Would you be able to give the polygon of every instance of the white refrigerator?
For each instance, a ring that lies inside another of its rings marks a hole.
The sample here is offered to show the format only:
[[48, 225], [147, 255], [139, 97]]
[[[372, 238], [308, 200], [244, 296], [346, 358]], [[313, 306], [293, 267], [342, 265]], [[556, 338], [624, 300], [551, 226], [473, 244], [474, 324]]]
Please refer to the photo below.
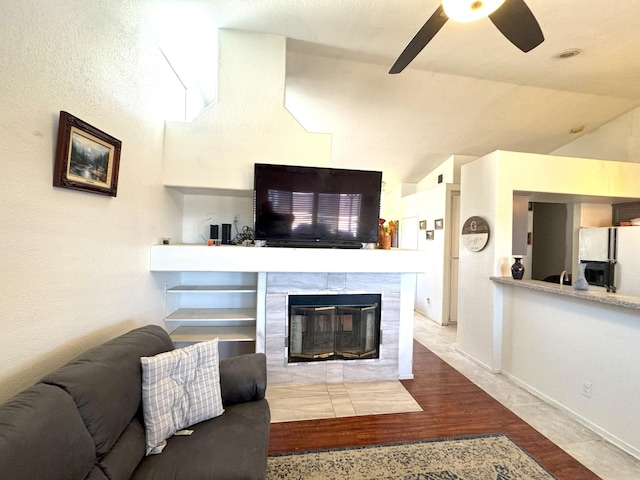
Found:
[[[586, 262], [595, 265], [609, 265], [611, 277], [609, 281], [609, 290], [624, 295], [640, 297], [640, 226], [623, 226], [616, 227], [581, 228], [579, 234], [579, 262]], [[592, 287], [596, 291], [599, 287]], [[600, 290], [608, 289], [605, 287]]]

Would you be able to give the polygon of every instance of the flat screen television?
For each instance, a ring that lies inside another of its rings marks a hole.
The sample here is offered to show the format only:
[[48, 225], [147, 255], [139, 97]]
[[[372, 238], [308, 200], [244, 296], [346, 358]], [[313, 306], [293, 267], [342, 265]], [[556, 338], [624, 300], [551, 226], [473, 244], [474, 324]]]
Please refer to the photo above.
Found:
[[265, 240], [267, 246], [333, 247], [338, 248], [361, 248], [363, 243], [377, 243], [380, 206], [382, 172], [372, 171], [256, 163], [254, 173], [254, 236], [256, 240]]

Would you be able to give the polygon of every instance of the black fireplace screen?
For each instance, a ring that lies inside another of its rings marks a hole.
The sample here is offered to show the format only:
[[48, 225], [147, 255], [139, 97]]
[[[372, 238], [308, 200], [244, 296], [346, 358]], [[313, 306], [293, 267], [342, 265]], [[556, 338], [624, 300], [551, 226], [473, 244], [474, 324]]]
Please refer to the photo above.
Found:
[[289, 323], [288, 362], [297, 362], [343, 359], [358, 359], [379, 358], [380, 332], [380, 308], [381, 296], [377, 294], [356, 294], [354, 295], [301, 295], [289, 296]]

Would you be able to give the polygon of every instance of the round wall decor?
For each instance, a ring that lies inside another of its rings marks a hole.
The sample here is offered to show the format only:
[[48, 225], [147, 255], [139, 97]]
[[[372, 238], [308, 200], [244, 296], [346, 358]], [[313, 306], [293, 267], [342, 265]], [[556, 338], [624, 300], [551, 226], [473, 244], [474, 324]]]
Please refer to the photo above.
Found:
[[482, 218], [477, 216], [472, 216], [467, 219], [463, 225], [461, 236], [461, 240], [464, 246], [469, 250], [473, 252], [477, 252], [482, 250], [488, 242], [490, 232], [488, 223]]

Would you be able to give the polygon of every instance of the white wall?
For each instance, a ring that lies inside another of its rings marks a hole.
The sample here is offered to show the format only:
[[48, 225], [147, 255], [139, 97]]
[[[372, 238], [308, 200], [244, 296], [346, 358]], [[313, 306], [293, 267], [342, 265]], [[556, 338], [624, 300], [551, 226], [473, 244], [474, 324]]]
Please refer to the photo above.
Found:
[[[232, 224], [232, 241], [236, 236], [236, 234], [242, 232], [245, 225], [253, 229], [253, 198], [242, 196], [204, 195], [184, 195], [184, 203], [182, 224], [183, 228], [183, 243], [206, 243], [210, 233], [210, 225], [218, 225], [221, 239], [221, 224]], [[233, 223], [235, 214], [239, 215], [237, 225]]]
[[501, 316], [495, 310], [494, 289], [489, 277], [493, 275], [506, 276], [510, 275], [508, 268], [511, 263], [512, 208], [514, 191], [543, 192], [554, 194], [564, 194], [640, 198], [640, 164], [510, 152], [495, 152], [462, 167], [461, 200], [461, 223], [471, 216], [477, 215], [487, 219], [491, 229], [489, 244], [480, 252], [470, 252], [464, 248], [460, 249], [459, 290], [465, 294], [459, 302], [458, 323], [458, 347], [465, 353], [490, 370], [498, 370], [500, 366]]
[[[181, 195], [171, 193], [162, 186], [163, 129], [163, 93], [157, 90], [167, 69], [156, 45], [151, 6], [127, 1], [92, 3], [83, 1], [49, 2], [27, 0], [5, 3], [0, 18], [0, 182], [0, 264], [1, 268], [0, 343], [3, 361], [0, 370], [0, 400], [8, 397], [85, 349], [135, 327], [149, 323], [159, 323], [163, 313], [162, 289], [149, 271], [149, 246], [165, 235], [180, 239]], [[51, 187], [59, 110], [65, 110], [123, 141], [118, 190], [115, 198]]]
[[284, 107], [285, 70], [286, 66], [286, 37], [229, 30], [219, 30], [219, 78], [218, 99], [190, 123], [168, 122], [165, 137], [165, 161], [164, 184], [185, 187], [204, 187], [222, 190], [253, 190], [253, 166], [254, 162], [319, 166], [329, 166], [331, 159], [331, 138], [330, 134], [308, 133]]
[[615, 159], [621, 161], [640, 162], [640, 107], [629, 112], [597, 129], [582, 136], [570, 143], [552, 152], [555, 155], [560, 155], [599, 159]]
[[[640, 386], [637, 380], [640, 376], [640, 326], [638, 310], [619, 307], [515, 287], [499, 286], [504, 292], [504, 342], [502, 371], [529, 390], [574, 415], [581, 421], [628, 452], [640, 457], [640, 402]], [[582, 395], [582, 381], [591, 383], [593, 395], [589, 398]]]
[[[416, 281], [416, 295], [415, 310], [440, 324], [446, 323], [447, 319], [443, 317], [443, 300], [445, 256], [445, 230], [434, 230], [434, 219], [443, 219], [443, 225], [448, 229], [447, 213], [446, 209], [448, 189], [446, 184], [440, 184], [405, 198], [405, 202], [413, 204], [417, 212], [417, 222], [426, 221], [426, 230], [417, 229], [417, 249], [425, 252], [424, 261], [424, 273], [418, 274]], [[427, 229], [433, 231], [434, 236], [433, 240], [426, 240], [426, 233]], [[406, 212], [411, 211], [408, 206]]]
[[[424, 273], [417, 275], [415, 306], [415, 310], [440, 324], [447, 324], [449, 320], [450, 237], [453, 229], [459, 229], [459, 225], [451, 225], [451, 199], [452, 191], [459, 191], [460, 167], [476, 158], [469, 156], [452, 155], [429, 174], [415, 184], [415, 192], [404, 183], [392, 191], [392, 202], [388, 202], [389, 209], [393, 212], [390, 216], [402, 218], [400, 225], [402, 239], [406, 241], [407, 222], [414, 222], [410, 229], [411, 233], [416, 235], [409, 248], [416, 248], [425, 252]], [[434, 231], [434, 240], [426, 240], [426, 230], [418, 230], [417, 224], [421, 221], [426, 221], [426, 229]], [[434, 223], [436, 219], [443, 219], [443, 229], [435, 230]], [[407, 192], [406, 196], [401, 194]]]
[[[600, 367], [591, 367], [601, 357], [603, 363], [609, 364], [609, 358], [627, 357], [628, 362], [618, 367], [624, 371], [627, 378], [640, 378], [639, 362], [634, 361], [636, 347], [616, 339], [624, 338], [630, 325], [629, 317], [638, 318], [638, 312], [611, 307], [600, 312], [560, 301], [529, 301], [522, 307], [530, 321], [526, 330], [518, 330], [518, 342], [512, 344], [512, 332], [503, 331], [506, 325], [519, 329], [519, 308], [503, 301], [503, 288], [494, 285], [489, 276], [507, 276], [511, 253], [512, 209], [513, 191], [520, 191], [593, 195], [591, 196], [640, 198], [640, 164], [507, 152], [494, 152], [463, 167], [461, 190], [461, 222], [473, 214], [486, 218], [491, 228], [490, 240], [486, 248], [480, 252], [460, 251], [459, 288], [464, 294], [458, 304], [458, 349], [486, 368], [496, 372], [504, 368], [518, 381], [531, 386], [541, 395], [575, 412], [575, 384], [553, 380], [558, 378], [576, 381], [576, 373], [582, 368], [602, 385], [602, 400], [578, 412], [611, 437], [618, 437], [639, 452], [640, 444], [637, 434], [619, 426], [622, 416], [632, 425], [638, 425], [640, 416], [630, 417], [629, 409], [612, 409], [610, 405], [637, 403], [637, 387], [610, 389]], [[577, 337], [593, 339], [594, 345], [583, 349], [565, 346]], [[607, 328], [603, 328], [598, 316], [606, 316]], [[560, 320], [569, 317], [573, 330]], [[532, 349], [537, 356], [527, 358]], [[525, 362], [520, 368], [515, 365], [517, 361]]]

